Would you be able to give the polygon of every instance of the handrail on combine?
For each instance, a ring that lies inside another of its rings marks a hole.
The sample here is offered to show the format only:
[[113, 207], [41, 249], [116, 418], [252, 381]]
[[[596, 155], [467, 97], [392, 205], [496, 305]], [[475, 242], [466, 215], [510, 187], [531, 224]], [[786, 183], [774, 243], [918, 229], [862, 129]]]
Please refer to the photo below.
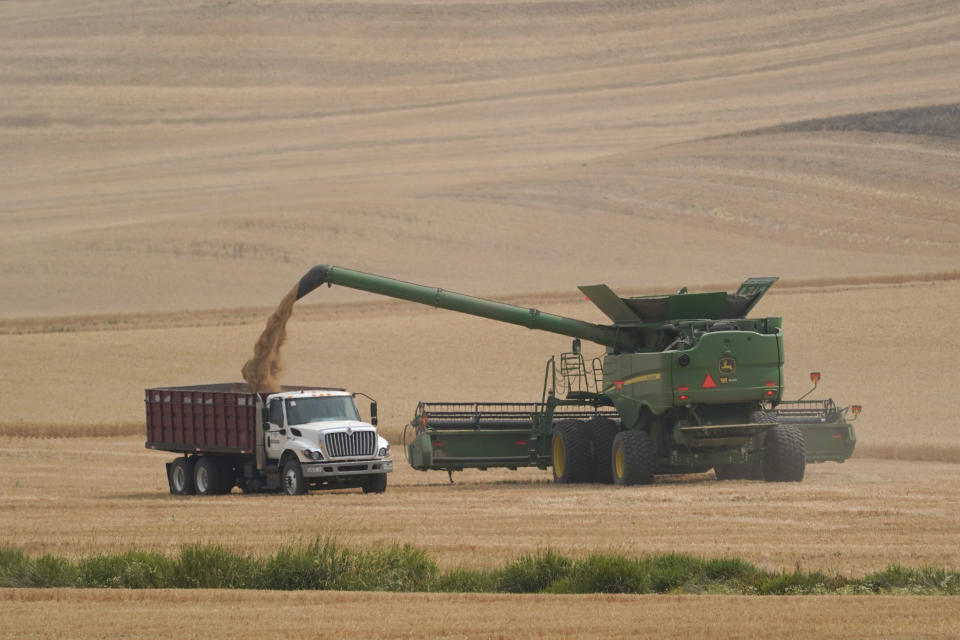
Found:
[[541, 399], [541, 403], [545, 405], [547, 401], [548, 391], [548, 379], [550, 382], [550, 386], [549, 395], [555, 397], [556, 387], [556, 375], [555, 356], [551, 356], [547, 361], [545, 370], [543, 390]]

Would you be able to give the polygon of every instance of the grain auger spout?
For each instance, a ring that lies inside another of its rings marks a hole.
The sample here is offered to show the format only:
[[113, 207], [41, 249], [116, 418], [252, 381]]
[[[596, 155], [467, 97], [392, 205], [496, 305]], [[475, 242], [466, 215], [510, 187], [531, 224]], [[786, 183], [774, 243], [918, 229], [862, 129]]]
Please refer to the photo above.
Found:
[[323, 284], [342, 286], [512, 324], [586, 340], [606, 346], [617, 352], [630, 352], [642, 349], [643, 337], [635, 328], [599, 325], [548, 313], [535, 309], [521, 307], [475, 297], [438, 288], [429, 287], [330, 265], [316, 265], [300, 279], [296, 296], [298, 300]]

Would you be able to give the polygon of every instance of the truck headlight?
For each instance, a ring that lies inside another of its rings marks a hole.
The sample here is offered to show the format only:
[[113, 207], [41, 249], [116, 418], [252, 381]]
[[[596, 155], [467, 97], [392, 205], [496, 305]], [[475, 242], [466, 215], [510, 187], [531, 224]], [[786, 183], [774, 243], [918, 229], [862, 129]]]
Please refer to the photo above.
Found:
[[315, 461], [321, 460], [323, 456], [319, 451], [306, 450], [303, 452], [306, 457]]
[[390, 446], [389, 444], [385, 447], [379, 448], [378, 457], [384, 458], [382, 457], [388, 457], [390, 453]]

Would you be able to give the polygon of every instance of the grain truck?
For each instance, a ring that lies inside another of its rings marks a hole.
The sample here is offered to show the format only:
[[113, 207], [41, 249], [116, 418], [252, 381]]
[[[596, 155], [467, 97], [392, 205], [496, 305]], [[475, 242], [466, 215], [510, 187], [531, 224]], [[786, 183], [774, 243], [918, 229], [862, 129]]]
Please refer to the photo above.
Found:
[[[298, 299], [322, 285], [339, 285], [575, 338], [570, 352], [548, 360], [540, 402], [421, 402], [412, 423], [415, 435], [405, 446], [409, 464], [420, 470], [532, 466], [552, 468], [556, 483], [609, 482], [624, 485], [653, 483], [654, 475], [716, 471], [718, 478], [757, 477], [769, 481], [802, 481], [807, 461], [843, 460], [852, 453], [855, 437], [852, 425], [839, 414], [805, 405], [785, 405], [782, 411], [784, 346], [781, 317], [746, 317], [777, 279], [773, 277], [748, 278], [735, 292], [690, 293], [685, 288], [673, 294], [621, 298], [605, 284], [578, 287], [613, 323], [601, 325], [330, 265], [317, 265], [301, 278], [297, 290]], [[607, 348], [602, 358], [584, 359], [580, 340], [587, 340]], [[817, 440], [814, 455], [808, 456], [805, 440], [807, 432]]]
[[[284, 385], [276, 392], [250, 393], [242, 382], [191, 386], [150, 388], [145, 390], [147, 448], [183, 454], [165, 465], [170, 492], [176, 495], [194, 494], [209, 495], [228, 493], [235, 485], [245, 492], [281, 490], [290, 495], [304, 494], [310, 489], [361, 488], [364, 493], [383, 493], [387, 486], [387, 473], [393, 470], [390, 444], [377, 433], [377, 403], [364, 394], [354, 394], [342, 388]], [[362, 395], [370, 400], [370, 423], [362, 422], [354, 400], [355, 395]]]

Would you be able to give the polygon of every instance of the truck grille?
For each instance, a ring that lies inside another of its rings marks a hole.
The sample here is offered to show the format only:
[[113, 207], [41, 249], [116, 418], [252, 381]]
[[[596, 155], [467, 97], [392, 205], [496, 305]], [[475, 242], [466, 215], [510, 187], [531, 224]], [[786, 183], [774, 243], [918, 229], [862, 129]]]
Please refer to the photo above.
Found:
[[351, 433], [343, 432], [330, 433], [325, 435], [325, 444], [328, 455], [333, 458], [368, 456], [374, 455], [377, 442], [376, 432], [371, 431], [355, 431]]

